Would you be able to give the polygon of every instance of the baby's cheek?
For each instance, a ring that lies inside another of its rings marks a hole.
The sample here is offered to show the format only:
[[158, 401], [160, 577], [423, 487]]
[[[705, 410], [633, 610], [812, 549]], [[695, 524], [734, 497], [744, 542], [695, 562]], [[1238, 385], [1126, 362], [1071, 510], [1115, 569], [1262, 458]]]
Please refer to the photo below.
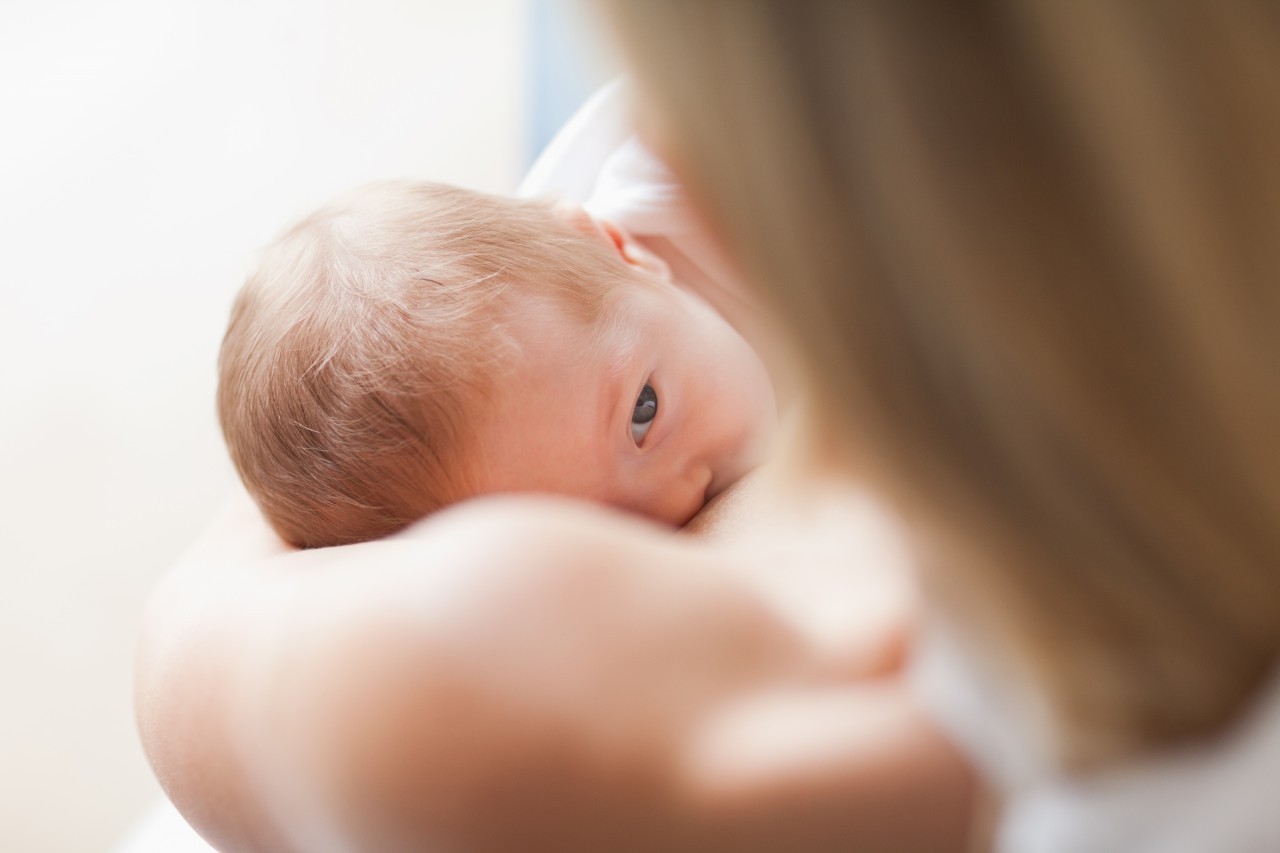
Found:
[[703, 507], [709, 474], [706, 466], [691, 462], [681, 465], [668, 464], [670, 459], [652, 460], [650, 464], [626, 477], [609, 503], [616, 508], [674, 527], [681, 527]]
[[738, 413], [747, 429], [769, 431], [777, 420], [776, 401], [771, 381], [763, 364], [753, 351], [745, 343], [741, 342], [742, 351], [738, 353], [737, 370], [737, 381], [734, 389]]

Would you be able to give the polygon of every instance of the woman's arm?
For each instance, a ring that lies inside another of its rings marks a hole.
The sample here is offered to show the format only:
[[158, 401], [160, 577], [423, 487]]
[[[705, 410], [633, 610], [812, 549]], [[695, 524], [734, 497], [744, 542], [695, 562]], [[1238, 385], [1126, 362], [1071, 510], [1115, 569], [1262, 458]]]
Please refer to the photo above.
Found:
[[275, 543], [251, 509], [225, 520], [156, 593], [145, 632], [138, 674], [138, 710], [144, 743], [163, 784], [182, 812], [214, 844], [224, 850], [557, 850], [840, 849], [892, 840], [892, 849], [962, 849], [970, 794], [969, 775], [952, 750], [930, 730], [896, 680], [836, 681], [818, 664], [809, 644], [750, 587], [723, 569], [716, 549], [696, 547], [596, 509], [547, 500], [489, 500], [449, 511], [392, 540], [327, 551], [288, 553]]

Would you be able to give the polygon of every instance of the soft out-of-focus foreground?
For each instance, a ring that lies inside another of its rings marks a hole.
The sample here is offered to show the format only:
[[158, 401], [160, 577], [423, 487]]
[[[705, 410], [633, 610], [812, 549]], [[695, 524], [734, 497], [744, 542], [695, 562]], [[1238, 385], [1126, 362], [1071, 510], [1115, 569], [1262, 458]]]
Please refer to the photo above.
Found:
[[196, 0], [176, 4], [165, 0], [57, 0], [0, 6], [0, 289], [0, 675], [0, 849], [37, 852], [107, 850], [159, 795], [134, 735], [130, 666], [147, 590], [214, 513], [233, 481], [213, 416], [214, 360], [230, 302], [256, 250], [292, 219], [341, 189], [369, 180], [417, 176], [500, 192], [513, 189], [547, 119], [547, 96], [565, 70], [546, 61], [560, 4], [525, 0], [328, 0]]

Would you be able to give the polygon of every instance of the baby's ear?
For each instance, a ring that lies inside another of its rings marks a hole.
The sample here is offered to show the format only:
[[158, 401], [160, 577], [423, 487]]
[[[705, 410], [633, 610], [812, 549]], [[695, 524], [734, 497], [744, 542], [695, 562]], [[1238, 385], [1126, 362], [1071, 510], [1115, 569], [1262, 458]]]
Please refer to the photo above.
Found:
[[604, 219], [597, 219], [595, 224], [606, 232], [622, 259], [630, 265], [645, 271], [666, 281], [670, 281], [672, 276], [667, 262], [644, 246], [629, 233], [612, 221]]
[[614, 222], [593, 216], [580, 206], [561, 201], [555, 207], [556, 213], [587, 235], [605, 240], [614, 247], [620, 258], [624, 263], [668, 281], [672, 278], [670, 270], [665, 261], [639, 243], [635, 238]]

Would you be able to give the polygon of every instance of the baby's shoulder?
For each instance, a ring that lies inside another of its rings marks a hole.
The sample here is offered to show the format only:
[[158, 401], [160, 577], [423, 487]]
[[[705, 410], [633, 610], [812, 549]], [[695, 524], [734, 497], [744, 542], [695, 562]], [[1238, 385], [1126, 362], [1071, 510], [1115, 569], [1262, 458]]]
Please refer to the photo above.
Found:
[[475, 498], [448, 508], [390, 538], [387, 543], [403, 543], [429, 556], [435, 570], [485, 576], [513, 585], [533, 578], [541, 585], [562, 581], [569, 584], [581, 583], [584, 575], [621, 573], [658, 562], [665, 564], [705, 560], [704, 551], [666, 527], [592, 503], [548, 495], [504, 495]]

